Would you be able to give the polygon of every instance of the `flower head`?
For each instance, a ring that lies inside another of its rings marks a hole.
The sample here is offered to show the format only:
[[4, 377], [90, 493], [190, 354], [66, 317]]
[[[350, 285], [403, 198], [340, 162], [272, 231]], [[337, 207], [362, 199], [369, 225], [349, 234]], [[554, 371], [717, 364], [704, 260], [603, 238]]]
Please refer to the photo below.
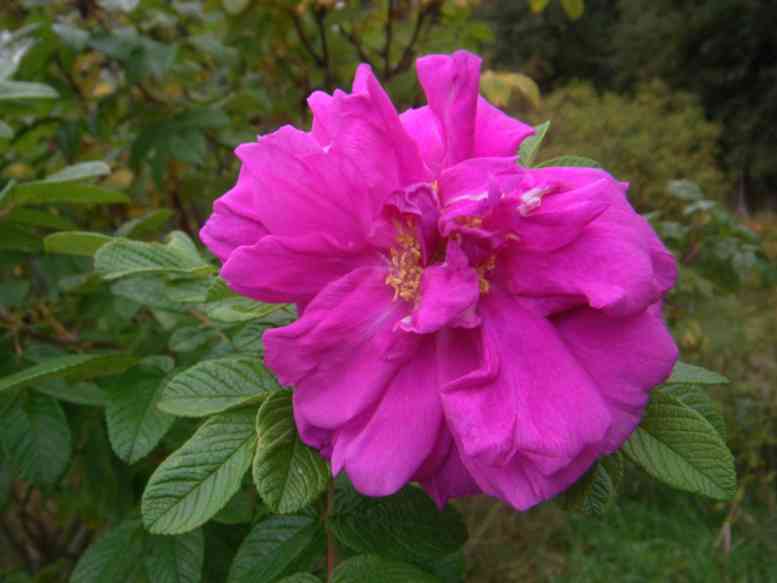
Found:
[[626, 198], [627, 185], [596, 168], [523, 168], [515, 164], [515, 151], [533, 129], [501, 112], [479, 96], [480, 59], [466, 52], [420, 58], [416, 68], [429, 105], [398, 113], [368, 66], [359, 66], [351, 92], [315, 93], [308, 98], [314, 120], [310, 133], [286, 126], [236, 150], [243, 164], [236, 186], [217, 200], [200, 237], [224, 263], [221, 274], [235, 291], [265, 302], [296, 302], [302, 314], [294, 324], [265, 332], [266, 362], [283, 384], [294, 387], [294, 414], [301, 438], [331, 460], [333, 472], [346, 471], [357, 489], [368, 495], [390, 495], [409, 481], [419, 481], [440, 504], [453, 497], [485, 491], [523, 510], [556, 494], [578, 479], [598, 457], [618, 449], [638, 424], [651, 388], [667, 378], [678, 352], [660, 316], [660, 304], [677, 275], [674, 260]]

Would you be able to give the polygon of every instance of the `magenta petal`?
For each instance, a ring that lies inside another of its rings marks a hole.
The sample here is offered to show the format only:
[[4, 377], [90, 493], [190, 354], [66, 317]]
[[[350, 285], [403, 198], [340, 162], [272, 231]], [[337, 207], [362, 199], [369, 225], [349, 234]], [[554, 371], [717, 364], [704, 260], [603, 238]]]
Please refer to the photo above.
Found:
[[440, 202], [445, 206], [452, 205], [462, 201], [478, 201], [488, 198], [489, 186], [494, 179], [520, 175], [521, 171], [515, 162], [514, 158], [502, 157], [500, 158], [473, 158], [447, 168], [440, 175], [438, 183]]
[[406, 315], [405, 303], [392, 301], [393, 290], [384, 283], [386, 269], [362, 267], [325, 287], [309, 304], [300, 318], [289, 326], [269, 330], [264, 334], [265, 362], [283, 384], [295, 387], [294, 397], [295, 417], [311, 430], [311, 436], [301, 431], [303, 440], [310, 443], [322, 443], [323, 435], [311, 429], [334, 430], [372, 408], [380, 399], [399, 368], [414, 354], [417, 336], [395, 331], [396, 323]]
[[400, 119], [405, 129], [418, 146], [421, 157], [434, 176], [438, 175], [442, 169], [442, 164], [444, 153], [444, 147], [435, 115], [427, 105], [416, 109], [408, 109], [400, 115]]
[[383, 496], [393, 494], [409, 481], [433, 450], [443, 419], [440, 402], [433, 350], [434, 346], [433, 340], [427, 338], [413, 358], [398, 369], [395, 377], [387, 384], [383, 398], [376, 404], [371, 413], [365, 414], [363, 419], [353, 420], [335, 433], [332, 457], [333, 474], [343, 468], [357, 490], [364, 494], [372, 496]]
[[492, 105], [484, 97], [479, 97], [477, 107], [474, 151], [472, 157], [511, 156], [515, 159], [521, 142], [534, 133], [534, 129], [530, 126], [512, 118]]
[[382, 203], [382, 196], [377, 196], [347, 172], [350, 162], [341, 155], [325, 151], [313, 136], [285, 125], [276, 132], [263, 137], [256, 143], [239, 145], [237, 153], [247, 168], [253, 184], [255, 212], [272, 235], [297, 236], [316, 232], [327, 233], [344, 242], [364, 242], [370, 222]]
[[308, 303], [326, 285], [360, 267], [379, 265], [383, 258], [370, 248], [345, 245], [328, 235], [317, 232], [297, 237], [267, 236], [251, 246], [242, 246], [232, 253], [221, 270], [221, 275], [233, 290], [243, 295], [266, 302]]
[[598, 448], [586, 447], [573, 459], [553, 473], [543, 473], [529, 460], [517, 454], [505, 465], [490, 465], [474, 458], [462, 456], [463, 464], [475, 479], [478, 485], [485, 493], [500, 498], [519, 510], [526, 510], [557, 495], [572, 485], [587, 471], [600, 455]]
[[213, 206], [213, 213], [200, 231], [200, 239], [223, 263], [235, 249], [243, 245], [252, 245], [269, 233], [254, 209], [254, 197], [252, 180], [243, 165], [237, 182], [234, 187], [216, 200]]
[[420, 477], [416, 478], [422, 486], [435, 501], [439, 508], [443, 508], [449, 499], [474, 495], [481, 493], [481, 489], [461, 460], [458, 450], [454, 444], [447, 449], [447, 455], [437, 471], [429, 477]]
[[511, 252], [504, 254], [504, 260], [509, 272], [511, 290], [517, 294], [530, 297], [561, 296], [577, 296], [586, 299], [591, 307], [604, 310], [612, 315], [623, 316], [640, 313], [662, 297], [675, 280], [675, 261], [659, 241], [646, 221], [631, 208], [625, 196], [626, 185], [617, 182], [604, 172], [590, 169], [544, 169], [532, 172], [538, 181], [551, 182], [563, 189], [574, 188], [571, 192], [547, 195], [547, 203], [551, 204], [554, 196], [572, 196], [579, 193], [591, 200], [597, 199], [609, 205], [607, 209], [586, 225], [572, 242], [557, 249], [554, 244], [542, 250], [539, 245], [513, 245]]
[[587, 445], [600, 443], [609, 429], [611, 422], [610, 414], [590, 375], [573, 357], [550, 322], [537, 316], [523, 307], [513, 298], [495, 289], [480, 301], [480, 311], [483, 318], [481, 356], [481, 368], [449, 383], [443, 387], [442, 399], [447, 420], [463, 458], [474, 458], [489, 465], [504, 465], [517, 454], [526, 457], [544, 474], [550, 474], [571, 462]]
[[665, 381], [670, 374], [678, 356], [678, 350], [660, 314], [660, 306], [656, 304], [641, 314], [627, 318], [612, 318], [601, 312], [585, 308], [559, 315], [556, 320], [557, 330], [569, 350], [595, 381], [612, 415], [613, 424], [607, 439], [607, 447], [609, 452], [619, 448], [637, 426], [648, 400], [650, 390]]
[[434, 332], [447, 325], [469, 328], [479, 325], [480, 320], [474, 311], [480, 294], [478, 274], [470, 265], [465, 254], [454, 240], [450, 239], [447, 246], [446, 262], [438, 265], [433, 265], [425, 269], [422, 276], [420, 301], [407, 324], [402, 323], [402, 329], [422, 334]]
[[479, 95], [480, 58], [465, 51], [457, 51], [451, 55], [432, 55], [420, 58], [416, 62], [418, 78], [424, 89], [429, 106], [437, 118], [445, 149], [443, 167], [449, 166], [471, 157], [475, 146], [476, 115]]

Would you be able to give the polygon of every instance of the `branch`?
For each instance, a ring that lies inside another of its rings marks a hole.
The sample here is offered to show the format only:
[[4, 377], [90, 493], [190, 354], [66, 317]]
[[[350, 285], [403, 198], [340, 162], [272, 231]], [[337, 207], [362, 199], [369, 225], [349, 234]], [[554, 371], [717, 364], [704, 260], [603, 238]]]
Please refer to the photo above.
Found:
[[384, 61], [384, 77], [388, 78], [391, 71], [391, 62], [390, 58], [391, 52], [391, 47], [393, 36], [393, 24], [394, 0], [387, 0], [387, 18], [385, 28], [385, 41], [383, 53]]
[[428, 16], [431, 16], [433, 12], [437, 10], [437, 5], [432, 3], [420, 10], [417, 16], [414, 28], [410, 40], [405, 48], [399, 61], [396, 65], [386, 76], [387, 80], [408, 68], [411, 64], [415, 51], [415, 47], [420, 37], [421, 30]]
[[321, 48], [322, 52], [321, 59], [321, 66], [324, 70], [325, 78], [325, 84], [329, 89], [333, 84], [333, 78], [331, 70], [326, 31], [325, 25], [326, 13], [327, 15], [326, 9], [322, 7], [315, 10], [314, 13], [318, 29], [321, 42]]
[[358, 38], [353, 32], [346, 29], [341, 25], [337, 25], [337, 29], [343, 36], [355, 49], [360, 61], [369, 65], [375, 71], [375, 66]]
[[319, 67], [325, 67], [324, 59], [316, 52], [305, 34], [301, 19], [295, 11], [290, 10], [289, 15], [292, 20], [294, 27], [303, 46]]

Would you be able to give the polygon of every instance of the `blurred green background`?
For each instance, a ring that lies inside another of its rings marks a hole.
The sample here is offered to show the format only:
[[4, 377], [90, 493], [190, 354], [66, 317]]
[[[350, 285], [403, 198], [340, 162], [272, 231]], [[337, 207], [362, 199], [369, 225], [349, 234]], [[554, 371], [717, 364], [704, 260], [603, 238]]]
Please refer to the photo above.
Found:
[[[42, 235], [62, 230], [91, 230], [153, 240], [174, 227], [195, 237], [215, 198], [232, 185], [238, 170], [232, 148], [284, 123], [309, 124], [305, 100], [312, 90], [347, 87], [358, 62], [370, 62], [400, 108], [423, 102], [412, 64], [418, 55], [466, 48], [484, 55], [483, 92], [499, 106], [532, 123], [553, 121], [541, 157], [573, 154], [591, 157], [631, 186], [632, 203], [650, 219], [678, 259], [682, 276], [665, 309], [685, 359], [728, 375], [733, 384], [712, 390], [722, 408], [739, 473], [739, 493], [732, 503], [713, 503], [664, 489], [630, 468], [619, 501], [601, 517], [565, 513], [553, 502], [521, 515], [485, 499], [463, 501], [472, 539], [466, 548], [468, 582], [586, 581], [777, 581], [777, 499], [777, 33], [777, 3], [755, 0], [196, 0], [4, 0], [0, 6], [0, 373], [6, 374], [56, 351], [150, 341], [131, 322], [134, 312], [90, 294], [89, 260], [43, 253]], [[39, 569], [35, 579], [8, 575], [8, 580], [57, 581], [111, 514], [74, 497], [94, 449], [106, 446], [104, 431], [96, 422], [75, 446], [70, 470], [55, 486], [41, 490], [9, 481], [0, 464], [0, 579], [27, 562]], [[81, 205], [60, 182], [38, 183], [70, 164], [104, 160], [111, 172], [95, 167], [84, 173], [95, 204]], [[133, 495], [116, 490], [106, 505], [117, 508]], [[28, 517], [46, 533], [18, 532]], [[104, 472], [124, 472], [117, 459], [108, 459]], [[90, 415], [68, 404], [68, 420]]]

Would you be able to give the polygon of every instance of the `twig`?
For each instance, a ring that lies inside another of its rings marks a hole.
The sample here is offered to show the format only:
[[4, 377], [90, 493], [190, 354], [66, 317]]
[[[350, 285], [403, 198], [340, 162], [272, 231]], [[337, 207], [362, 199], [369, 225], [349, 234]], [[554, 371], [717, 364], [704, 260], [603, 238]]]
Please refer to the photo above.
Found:
[[383, 53], [384, 61], [384, 77], [388, 78], [391, 71], [391, 47], [393, 36], [393, 24], [394, 0], [387, 0], [387, 10], [385, 30], [385, 41]]
[[325, 24], [326, 14], [327, 16], [326, 8], [320, 7], [315, 10], [314, 13], [320, 38], [321, 46], [321, 66], [324, 70], [325, 82], [326, 88], [331, 88], [333, 84], [333, 78], [330, 63], [330, 59]]
[[415, 46], [419, 39], [421, 31], [427, 17], [431, 15], [438, 7], [434, 4], [430, 4], [419, 10], [410, 40], [406, 46], [399, 61], [386, 77], [387, 80], [408, 68], [412, 62], [415, 50]]
[[324, 67], [324, 60], [315, 50], [306, 35], [299, 15], [294, 10], [290, 10], [288, 14], [292, 20], [294, 27], [303, 46], [319, 67]]
[[337, 25], [337, 29], [342, 35], [355, 49], [360, 61], [369, 65], [374, 70], [376, 70], [371, 58], [369, 57], [360, 40], [353, 31], [349, 31], [340, 25]]

